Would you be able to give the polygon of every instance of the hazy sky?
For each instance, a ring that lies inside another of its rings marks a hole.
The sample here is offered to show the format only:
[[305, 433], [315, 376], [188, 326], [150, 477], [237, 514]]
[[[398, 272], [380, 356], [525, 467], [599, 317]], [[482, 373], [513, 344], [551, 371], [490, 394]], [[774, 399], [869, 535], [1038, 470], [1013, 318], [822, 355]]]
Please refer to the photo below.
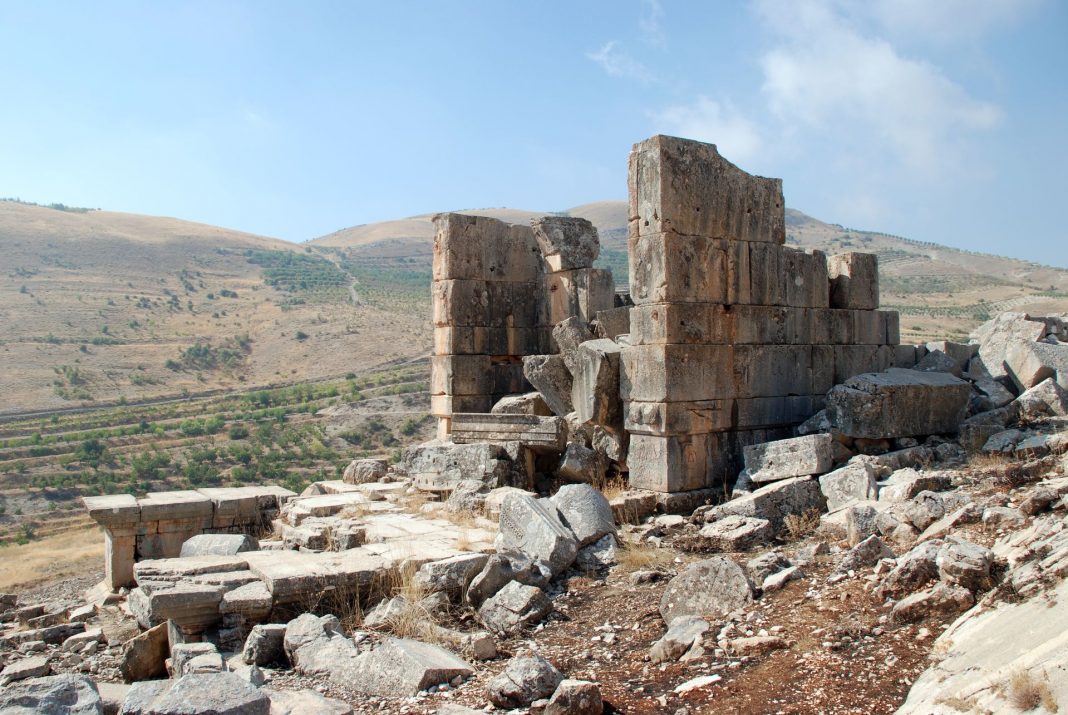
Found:
[[632, 143], [659, 132], [713, 141], [728, 158], [751, 172], [783, 177], [787, 204], [826, 221], [1068, 266], [1068, 232], [1064, 229], [1068, 162], [1068, 4], [1059, 0], [901, 0], [676, 1], [672, 0], [341, 2], [0, 2], [0, 196], [180, 217], [295, 240], [312, 238], [347, 226], [439, 210], [499, 206], [555, 211], [595, 200], [626, 198], [626, 156]]

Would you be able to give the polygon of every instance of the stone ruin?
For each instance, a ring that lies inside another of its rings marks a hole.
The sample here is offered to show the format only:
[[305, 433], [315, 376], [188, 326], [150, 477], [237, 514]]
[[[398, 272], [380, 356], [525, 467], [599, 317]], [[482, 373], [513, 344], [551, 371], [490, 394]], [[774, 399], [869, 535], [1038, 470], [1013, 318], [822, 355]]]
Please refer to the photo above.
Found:
[[[742, 447], [789, 436], [792, 429], [825, 407], [827, 391], [850, 377], [896, 365], [899, 336], [898, 313], [878, 310], [877, 256], [857, 252], [837, 256], [785, 247], [785, 213], [780, 180], [751, 176], [721, 157], [713, 145], [658, 135], [635, 146], [629, 158], [629, 293], [614, 297], [611, 273], [591, 267], [599, 252], [597, 231], [583, 219], [548, 216], [535, 219], [530, 228], [481, 217], [446, 214], [435, 217], [433, 308], [435, 336], [432, 364], [432, 413], [438, 420], [438, 438], [456, 443], [486, 442], [519, 443], [513, 450], [566, 455], [559, 469], [566, 477], [571, 464], [587, 456], [594, 440], [607, 445], [600, 464], [612, 462], [633, 488], [692, 498], [674, 501], [693, 506], [722, 491], [738, 472]], [[526, 415], [501, 414], [532, 386], [539, 391], [544, 414], [526, 403]]]
[[[472, 662], [497, 658], [497, 638], [518, 638], [550, 614], [565, 575], [603, 573], [616, 563], [623, 529], [685, 550], [743, 552], [790, 539], [788, 519], [812, 516], [851, 546], [827, 583], [895, 557], [893, 548], [913, 547], [881, 581], [880, 590], [904, 596], [913, 561], [942, 580], [897, 602], [890, 616], [896, 621], [917, 620], [928, 610], [963, 611], [992, 583], [986, 550], [946, 535], [960, 524], [1016, 517], [1012, 509], [996, 505], [981, 511], [946, 472], [918, 471], [934, 462], [959, 465], [968, 451], [1025, 458], [1068, 452], [1068, 438], [1042, 424], [1068, 415], [1068, 317], [1003, 314], [978, 329], [975, 342], [898, 346], [898, 314], [878, 309], [877, 257], [856, 252], [832, 257], [785, 247], [785, 219], [780, 181], [751, 176], [723, 159], [712, 145], [658, 136], [634, 146], [629, 162], [629, 292], [616, 292], [610, 272], [593, 266], [600, 248], [595, 227], [581, 219], [546, 215], [527, 227], [452, 213], [435, 217], [431, 403], [438, 439], [406, 450], [399, 464], [358, 459], [335, 481], [317, 482], [300, 495], [270, 486], [87, 497], [84, 504], [105, 535], [105, 581], [86, 595], [89, 606], [55, 612], [0, 594], [0, 625], [18, 619], [18, 628], [0, 633], [0, 650], [27, 649], [0, 672], [0, 680], [40, 691], [51, 664], [28, 645], [64, 651], [62, 667], [84, 667], [101, 649], [128, 683], [123, 712], [223, 711], [352, 712], [315, 692], [262, 690], [264, 668], [281, 665], [351, 693], [378, 697], [415, 696], [459, 684], [477, 672]], [[725, 617], [803, 575], [804, 550], [793, 564], [775, 551], [741, 565], [721, 555], [691, 564], [670, 580], [659, 605], [667, 632], [649, 651], [652, 663], [671, 663], [700, 646], [708, 612]], [[595, 683], [567, 680], [550, 664], [519, 654], [485, 688], [492, 704], [506, 709], [556, 701], [600, 696]], [[432, 622], [427, 643], [407, 637], [395, 627], [410, 611], [465, 614], [454, 629]], [[1036, 486], [1021, 506], [1028, 514], [1065, 507], [1068, 479]], [[1064, 574], [1068, 544], [1055, 514], [1038, 526]], [[511, 672], [535, 668], [552, 674], [544, 689], [515, 695]], [[49, 684], [96, 698], [95, 683], [64, 673]], [[783, 639], [770, 636], [729, 640], [730, 654]], [[361, 630], [344, 635], [338, 616], [359, 608]], [[630, 488], [609, 499], [597, 489], [612, 477]], [[1021, 594], [1040, 580], [1018, 568]], [[967, 583], [943, 564], [966, 564]]]

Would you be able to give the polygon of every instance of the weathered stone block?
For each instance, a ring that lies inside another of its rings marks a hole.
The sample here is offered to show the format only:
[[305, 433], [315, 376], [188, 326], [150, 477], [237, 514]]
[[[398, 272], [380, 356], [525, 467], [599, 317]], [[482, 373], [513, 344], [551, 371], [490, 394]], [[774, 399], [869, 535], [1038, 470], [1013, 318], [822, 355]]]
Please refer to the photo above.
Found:
[[735, 396], [732, 367], [734, 348], [726, 345], [640, 345], [622, 349], [621, 392], [622, 399], [652, 402], [677, 402], [701, 400], [719, 400]]
[[832, 307], [846, 309], [873, 310], [879, 307], [878, 261], [876, 254], [858, 253], [846, 253], [832, 256], [827, 260], [828, 276], [830, 280], [830, 298]]
[[431, 381], [430, 385], [431, 395], [484, 395], [493, 393], [492, 375], [490, 369], [491, 361], [489, 355], [436, 355], [431, 357]]
[[668, 231], [683, 235], [698, 235], [740, 241], [785, 243], [785, 220], [781, 180], [750, 175], [723, 158], [714, 145], [679, 138], [657, 135], [634, 146], [629, 157], [628, 174], [630, 204], [629, 215], [634, 218], [632, 236]]
[[649, 234], [629, 241], [628, 247], [630, 271], [630, 295], [635, 304], [658, 303], [725, 303], [728, 295], [728, 242], [702, 236], [682, 236], [670, 233]]
[[681, 435], [724, 431], [730, 429], [734, 424], [732, 419], [733, 399], [679, 402], [657, 402], [631, 401], [624, 406], [624, 426], [628, 432], [655, 435]]
[[622, 306], [604, 310], [598, 311], [592, 324], [595, 336], [599, 338], [614, 339], [620, 335], [630, 333], [630, 306]]
[[827, 507], [830, 512], [855, 502], [877, 499], [878, 493], [878, 487], [875, 470], [871, 465], [865, 462], [849, 463], [841, 468], [823, 475], [819, 480], [821, 490], [827, 500]]
[[1026, 390], [1052, 377], [1063, 389], [1068, 389], [1068, 344], [1052, 344], [1040, 342], [1021, 342], [1012, 343], [1006, 351], [1004, 362], [1009, 375], [1020, 391]]
[[541, 280], [541, 301], [527, 301], [538, 310], [539, 325], [555, 325], [571, 316], [575, 316], [587, 323], [593, 320], [597, 312], [614, 307], [614, 282], [611, 272], [604, 269], [584, 268], [542, 275]]
[[572, 316], [554, 326], [552, 330], [552, 336], [567, 367], [574, 374], [575, 369], [578, 358], [577, 353], [580, 344], [595, 338], [585, 322], [576, 317]]
[[580, 423], [592, 423], [611, 428], [621, 429], [623, 420], [620, 393], [620, 362], [621, 348], [610, 339], [597, 339], [582, 343], [575, 352], [575, 364], [573, 368], [572, 403]]
[[493, 404], [493, 398], [492, 394], [476, 395], [443, 395], [431, 395], [431, 414], [435, 416], [451, 417], [454, 413], [482, 413], [489, 412]]
[[996, 379], [1007, 378], [1009, 374], [1006, 368], [1005, 361], [1009, 347], [1017, 343], [1031, 343], [1042, 339], [1046, 333], [1046, 325], [1038, 318], [1033, 319], [1025, 313], [1002, 313], [977, 328], [972, 337], [980, 343], [979, 354], [992, 377]]
[[520, 442], [528, 448], [538, 451], [559, 452], [563, 451], [568, 434], [566, 421], [560, 417], [544, 417], [524, 414], [456, 413], [452, 419], [452, 439], [457, 444], [475, 444], [483, 442]]
[[547, 500], [540, 500], [521, 494], [510, 494], [502, 501], [499, 522], [499, 531], [495, 543], [498, 553], [507, 554], [516, 553], [546, 565], [554, 575], [560, 573], [572, 563], [578, 550], [578, 544], [574, 535], [561, 521], [560, 515], [553, 503]]
[[572, 394], [573, 378], [561, 355], [533, 355], [524, 357], [523, 362], [524, 376], [541, 395], [550, 409], [555, 415], [564, 416], [573, 411]]
[[540, 266], [540, 255], [531, 229], [525, 226], [509, 224], [493, 218], [452, 213], [434, 215], [436, 232], [434, 240], [433, 280], [468, 279], [503, 281], [534, 281]]
[[783, 284], [781, 291], [783, 305], [795, 307], [824, 308], [829, 307], [828, 278], [826, 256], [822, 251], [808, 252], [787, 247], [780, 247], [781, 253], [779, 257], [779, 277]]
[[661, 492], [673, 492], [700, 489], [709, 485], [710, 475], [713, 471], [709, 458], [710, 445], [718, 443], [717, 435], [710, 434], [658, 436], [632, 433], [628, 455], [629, 481], [632, 488]]
[[797, 345], [735, 345], [733, 349], [732, 372], [733, 396], [742, 398], [765, 397], [775, 397], [787, 395], [813, 395], [812, 376], [812, 351], [809, 346]]
[[836, 429], [849, 436], [875, 439], [949, 433], [956, 433], [964, 417], [971, 391], [967, 383], [946, 373], [929, 373], [897, 368], [892, 368], [882, 373], [870, 373], [859, 375], [832, 389], [828, 394], [828, 415]]
[[509, 395], [497, 401], [491, 410], [491, 414], [519, 414], [545, 416], [549, 416], [553, 414], [538, 391], [516, 395]]
[[830, 470], [833, 464], [832, 437], [828, 434], [814, 434], [744, 447], [745, 465], [753, 482], [759, 483], [799, 476], [822, 474]]
[[547, 264], [552, 271], [557, 271], [591, 267], [599, 252], [599, 240], [597, 230], [590, 221], [576, 217], [545, 216], [532, 219], [531, 225], [535, 239]]

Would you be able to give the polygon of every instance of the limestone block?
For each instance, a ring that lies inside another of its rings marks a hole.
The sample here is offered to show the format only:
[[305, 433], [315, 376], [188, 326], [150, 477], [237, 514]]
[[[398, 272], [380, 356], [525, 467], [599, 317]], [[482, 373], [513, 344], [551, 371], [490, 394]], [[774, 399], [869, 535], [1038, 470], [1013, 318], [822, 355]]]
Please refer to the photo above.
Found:
[[140, 520], [140, 507], [135, 497], [129, 494], [83, 497], [82, 501], [91, 519], [104, 526], [137, 524]]
[[810, 330], [810, 342], [816, 345], [849, 345], [854, 343], [854, 311], [846, 310], [821, 308], [809, 310]]
[[631, 234], [638, 235], [669, 231], [682, 235], [699, 235], [732, 240], [785, 243], [785, 220], [781, 180], [753, 176], [740, 169], [722, 157], [714, 145], [678, 138], [658, 135], [633, 146], [628, 162], [629, 216], [635, 219]]
[[597, 312], [613, 308], [615, 291], [613, 277], [609, 270], [594, 268], [583, 268], [546, 274], [541, 277], [541, 300], [537, 301], [530, 300], [528, 304], [538, 309], [538, 325], [555, 325], [571, 316], [575, 316], [587, 323], [593, 320]]
[[180, 557], [208, 555], [233, 555], [241, 552], [257, 550], [259, 546], [256, 539], [246, 534], [201, 534], [192, 537], [184, 542], [181, 547]]
[[725, 399], [681, 402], [657, 402], [631, 401], [626, 403], [624, 411], [624, 427], [628, 432], [655, 435], [679, 435], [725, 431], [734, 426], [732, 415], [734, 400]]
[[432, 288], [433, 324], [439, 327], [485, 327], [489, 325], [488, 310], [490, 296], [486, 281], [466, 279], [434, 280]]
[[917, 346], [913, 345], [897, 345], [895, 348], [894, 358], [892, 366], [900, 368], [911, 369], [920, 361], [917, 355]]
[[614, 341], [607, 339], [597, 339], [582, 343], [576, 351], [573, 371], [572, 404], [580, 423], [592, 423], [611, 428], [621, 429], [623, 420], [620, 393], [620, 361], [621, 349]]
[[553, 610], [552, 603], [540, 588], [521, 584], [517, 581], [510, 581], [482, 603], [478, 610], [479, 617], [489, 630], [499, 634], [511, 634], [526, 626], [532, 625], [545, 617]]
[[745, 465], [753, 482], [759, 483], [799, 476], [822, 474], [830, 470], [833, 464], [832, 437], [828, 434], [820, 433], [744, 447]]
[[571, 442], [567, 446], [561, 459], [557, 470], [560, 477], [565, 480], [589, 483], [596, 483], [603, 478], [606, 466], [605, 462], [598, 452], [578, 442]]
[[812, 351], [810, 347], [801, 345], [736, 345], [733, 349], [732, 374], [733, 396], [746, 398], [759, 397], [773, 397], [787, 395], [812, 395]]
[[878, 492], [875, 469], [867, 462], [857, 462], [848, 464], [841, 468], [823, 475], [819, 480], [821, 490], [827, 500], [827, 507], [830, 512], [854, 502], [870, 500], [877, 498]]
[[581, 343], [595, 339], [586, 322], [575, 316], [572, 316], [555, 325], [552, 330], [552, 336], [567, 367], [574, 374], [577, 361], [577, 351]]
[[165, 661], [168, 652], [167, 623], [159, 623], [124, 644], [119, 669], [126, 682], [131, 682], [148, 679], [165, 673]]
[[491, 414], [520, 414], [544, 416], [552, 416], [552, 412], [538, 391], [524, 394], [510, 395], [502, 398], [495, 403], [491, 410]]
[[571, 394], [573, 383], [572, 375], [565, 365], [563, 357], [559, 355], [533, 355], [524, 357], [523, 362], [524, 376], [540, 394], [555, 415], [564, 416], [573, 411]]
[[713, 557], [689, 565], [669, 583], [662, 596], [659, 609], [664, 622], [670, 626], [674, 620], [681, 617], [713, 615], [723, 617], [752, 603], [754, 596], [754, 587], [744, 569], [729, 558], [723, 557]]
[[452, 213], [434, 215], [435, 229], [433, 271], [433, 280], [466, 279], [505, 281], [530, 281], [535, 279], [539, 270], [540, 258], [532, 232], [528, 227], [510, 224], [493, 218]]
[[648, 234], [628, 242], [630, 273], [630, 295], [636, 305], [651, 303], [723, 303], [727, 301], [729, 280], [727, 242], [703, 236], [682, 236], [670, 233]]
[[945, 373], [928, 373], [895, 368], [883, 372], [858, 375], [828, 392], [828, 417], [837, 429], [848, 436], [876, 439], [950, 433], [956, 433], [964, 417], [971, 391], [968, 383]]
[[510, 710], [525, 708], [536, 701], [548, 699], [563, 682], [564, 676], [546, 659], [535, 653], [523, 651], [510, 661], [502, 672], [488, 682], [486, 688], [490, 701], [501, 709]]
[[879, 348], [873, 345], [835, 345], [834, 350], [834, 385], [840, 384], [845, 382], [854, 376], [880, 369]]
[[979, 355], [993, 378], [998, 379], [1010, 377], [1005, 365], [1006, 355], [1010, 346], [1018, 342], [1029, 343], [1041, 340], [1046, 332], [1046, 324], [1037, 318], [1033, 319], [1025, 313], [1002, 313], [977, 328], [972, 337], [980, 342]]
[[784, 247], [774, 243], [754, 243], [748, 245], [750, 270], [750, 303], [757, 305], [785, 305], [786, 301], [784, 276], [782, 262]]
[[779, 278], [783, 285], [780, 291], [783, 305], [795, 307], [822, 308], [829, 307], [828, 277], [826, 255], [820, 251], [809, 252], [787, 247], [779, 247], [781, 251], [779, 258]]
[[782, 530], [785, 517], [789, 515], [802, 515], [812, 510], [825, 511], [826, 503], [817, 482], [807, 477], [798, 477], [773, 482], [750, 493], [714, 507], [705, 514], [705, 521], [715, 521], [730, 515], [748, 516], [766, 519], [771, 522], [777, 534]]
[[404, 450], [397, 469], [412, 478], [420, 488], [435, 490], [451, 490], [456, 483], [465, 480], [475, 480], [483, 482], [492, 488], [506, 484], [511, 471], [511, 459], [505, 446], [500, 444], [439, 444], [429, 443]]
[[646, 303], [630, 308], [630, 334], [633, 345], [676, 344], [728, 344], [732, 336], [733, 316], [724, 306], [706, 303]]
[[631, 333], [630, 322], [630, 313], [631, 309], [628, 305], [599, 311], [595, 314], [595, 318], [591, 325], [596, 337], [601, 338], [615, 339], [620, 335]]
[[771, 541], [774, 535], [773, 528], [768, 520], [760, 518], [735, 515], [731, 515], [710, 524], [706, 524], [700, 531], [700, 538], [711, 548], [722, 551], [747, 551]]
[[548, 500], [540, 500], [521, 494], [507, 494], [502, 502], [499, 520], [499, 531], [494, 545], [500, 554], [520, 554], [534, 561], [544, 564], [554, 575], [563, 572], [573, 561], [579, 547], [574, 534], [562, 522], [556, 506]]
[[830, 280], [831, 307], [847, 309], [873, 310], [879, 307], [878, 257], [874, 254], [851, 252], [832, 256], [827, 260], [828, 276]]
[[138, 500], [142, 522], [169, 520], [205, 520], [210, 525], [213, 512], [213, 507], [211, 499], [196, 491], [188, 490], [181, 491], [153, 492]]
[[541, 330], [535, 327], [504, 326], [500, 327], [455, 327], [441, 326], [434, 328], [434, 355], [472, 355], [477, 354], [518, 356], [543, 352]]
[[597, 230], [590, 221], [576, 217], [545, 216], [532, 219], [531, 224], [534, 236], [543, 256], [551, 271], [557, 271], [591, 267], [599, 254], [599, 239]]
[[732, 370], [734, 347], [723, 345], [643, 345], [626, 347], [622, 350], [620, 392], [623, 399], [651, 402], [677, 402], [701, 400], [718, 400], [735, 396]]
[[812, 345], [811, 350], [811, 364], [810, 368], [811, 391], [813, 395], [825, 395], [836, 383], [836, 352], [839, 346], [827, 345]]
[[1052, 344], [1040, 342], [1015, 342], [1007, 348], [1004, 362], [1009, 375], [1019, 390], [1024, 391], [1051, 377], [1064, 389], [1068, 389], [1068, 344]]
[[716, 464], [709, 453], [719, 446], [721, 439], [718, 434], [704, 434], [660, 436], [641, 434], [632, 434], [628, 453], [629, 483], [632, 488], [661, 492], [677, 492], [704, 488], [709, 486]]
[[551, 499], [562, 518], [563, 523], [569, 528], [582, 547], [592, 544], [607, 535], [614, 534], [616, 530], [612, 509], [608, 501], [601, 492], [588, 484], [563, 485]]
[[246, 621], [255, 622], [265, 618], [271, 611], [273, 604], [272, 596], [263, 583], [257, 580], [238, 587], [225, 593], [220, 601], [219, 610], [221, 614], [240, 614]]
[[823, 408], [824, 395], [791, 395], [782, 397], [741, 398], [734, 400], [733, 412], [734, 416], [733, 427], [739, 429], [748, 429], [767, 428], [798, 425]]
[[134, 580], [134, 572], [136, 537], [132, 536], [114, 536], [110, 530], [104, 529], [104, 536], [105, 581], [112, 590], [131, 585]]
[[457, 444], [476, 444], [482, 442], [519, 442], [528, 448], [536, 451], [561, 452], [565, 447], [567, 436], [567, 423], [562, 417], [543, 417], [534, 415], [477, 413], [473, 414], [457, 413], [452, 418], [452, 439]]
[[489, 355], [436, 355], [431, 357], [431, 395], [484, 395], [493, 393], [492, 375], [490, 370], [491, 362]]
[[885, 344], [886, 338], [885, 313], [881, 311], [863, 310], [850, 311], [853, 325], [853, 342], [863, 345], [880, 345]]

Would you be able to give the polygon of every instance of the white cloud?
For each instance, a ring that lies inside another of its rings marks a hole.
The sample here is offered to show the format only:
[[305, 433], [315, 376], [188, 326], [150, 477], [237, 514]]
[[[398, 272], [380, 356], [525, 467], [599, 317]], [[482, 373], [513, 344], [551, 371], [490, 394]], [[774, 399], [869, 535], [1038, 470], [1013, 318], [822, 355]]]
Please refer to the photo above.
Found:
[[605, 72], [611, 76], [628, 78], [643, 82], [652, 82], [656, 80], [655, 75], [639, 61], [620, 49], [618, 41], [613, 40], [604, 44], [601, 48], [594, 52], [586, 53], [587, 58], [600, 65]]
[[761, 147], [761, 141], [757, 127], [730, 103], [722, 103], [703, 97], [698, 97], [693, 103], [670, 106], [652, 115], [657, 131], [703, 141], [714, 143], [724, 156], [735, 162], [751, 159]]
[[642, 40], [654, 46], [663, 47], [667, 45], [667, 37], [661, 22], [664, 14], [663, 6], [659, 0], [642, 0], [642, 11], [639, 21], [639, 27], [642, 33]]
[[924, 40], [942, 44], [977, 39], [990, 32], [1017, 21], [1037, 8], [1044, 0], [843, 0], [843, 9], [854, 17], [870, 17], [889, 33], [904, 38]]
[[963, 87], [946, 77], [938, 67], [922, 60], [902, 57], [888, 41], [865, 35], [829, 1], [809, 0], [786, 3], [764, 1], [757, 4], [764, 20], [781, 42], [760, 60], [764, 73], [763, 91], [773, 112], [783, 123], [801, 122], [822, 133], [836, 133], [840, 128], [864, 133], [869, 140], [892, 148], [910, 167], [927, 170], [938, 165], [961, 139], [972, 132], [990, 129], [998, 124], [1003, 112], [994, 104], [970, 97]]

